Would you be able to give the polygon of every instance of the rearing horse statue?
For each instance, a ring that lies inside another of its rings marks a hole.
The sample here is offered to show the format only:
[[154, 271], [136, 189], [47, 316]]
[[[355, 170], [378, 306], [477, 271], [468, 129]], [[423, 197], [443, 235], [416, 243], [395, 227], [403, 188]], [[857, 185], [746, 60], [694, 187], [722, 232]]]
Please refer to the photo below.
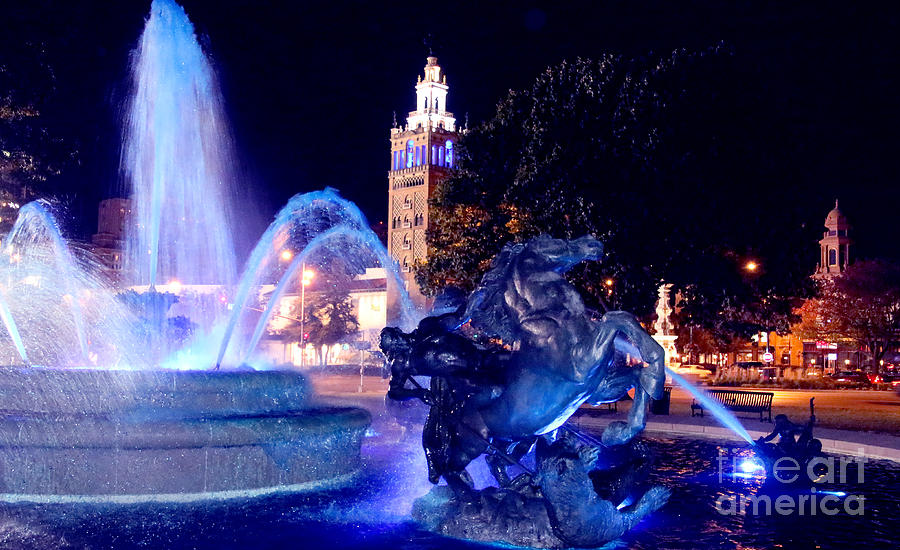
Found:
[[[524, 453], [536, 437], [558, 429], [584, 403], [598, 404], [616, 401], [634, 386], [636, 395], [627, 422], [612, 422], [602, 434], [603, 445], [623, 445], [644, 428], [649, 398], [661, 398], [665, 376], [664, 351], [628, 312], [607, 312], [600, 321], [592, 320], [575, 288], [563, 276], [573, 265], [602, 257], [602, 244], [589, 235], [569, 242], [540, 235], [529, 242], [506, 245], [467, 302], [457, 313], [425, 319], [410, 335], [388, 327], [382, 334], [382, 349], [391, 368], [392, 378], [388, 396], [399, 400], [417, 396], [432, 407], [422, 436], [432, 482], [443, 476], [459, 495], [467, 491], [469, 484], [465, 468], [472, 460], [489, 450], [488, 461], [501, 484], [507, 483], [504, 462]], [[503, 349], [486, 349], [466, 338], [457, 330], [468, 321], [476, 332], [502, 342]], [[431, 389], [406, 387], [414, 375], [431, 376]]]

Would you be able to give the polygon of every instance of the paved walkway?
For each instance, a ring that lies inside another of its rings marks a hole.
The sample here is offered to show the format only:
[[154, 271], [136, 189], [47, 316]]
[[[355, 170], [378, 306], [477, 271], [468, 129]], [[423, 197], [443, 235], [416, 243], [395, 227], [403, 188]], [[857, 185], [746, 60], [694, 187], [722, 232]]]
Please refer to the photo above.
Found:
[[[900, 398], [890, 392], [833, 390], [805, 391], [801, 390], [775, 390], [772, 414], [785, 413], [795, 422], [806, 422], [809, 414], [808, 402], [810, 397], [815, 397], [818, 424], [813, 434], [822, 441], [825, 452], [861, 455], [876, 459], [886, 459], [900, 462]], [[708, 413], [703, 417], [690, 417], [691, 394], [679, 388], [673, 389], [669, 415], [650, 415], [646, 429], [649, 433], [687, 435], [737, 441], [742, 440], [729, 429], [723, 427]], [[355, 404], [371, 409], [375, 415], [383, 412], [383, 401], [387, 388], [387, 381], [377, 377], [333, 376], [312, 376], [314, 388], [323, 399]], [[593, 408], [584, 406], [573, 418], [572, 423], [600, 432], [609, 422], [626, 419], [631, 401], [621, 401], [616, 412], [608, 411], [606, 406]], [[754, 439], [770, 433], [772, 423], [759, 421], [758, 415], [738, 413], [738, 419]]]
[[[900, 436], [900, 398], [895, 393], [887, 391], [857, 390], [797, 390], [738, 388], [721, 388], [751, 391], [764, 391], [774, 393], [773, 402], [773, 414], [783, 413], [796, 422], [806, 420], [809, 415], [809, 399], [815, 397], [817, 423], [819, 427], [858, 431], [867, 431]], [[673, 389], [671, 411], [673, 415], [690, 417], [691, 396], [683, 389], [677, 387]], [[752, 414], [742, 415], [745, 425], [754, 422]]]

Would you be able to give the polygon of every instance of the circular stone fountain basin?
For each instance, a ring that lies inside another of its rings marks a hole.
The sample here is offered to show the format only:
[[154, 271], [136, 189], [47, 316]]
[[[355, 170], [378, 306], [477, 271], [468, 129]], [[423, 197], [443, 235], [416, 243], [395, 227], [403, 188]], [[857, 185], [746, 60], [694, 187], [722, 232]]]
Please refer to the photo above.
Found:
[[76, 501], [114, 502], [175, 501], [234, 497], [335, 487], [348, 482], [359, 469], [361, 441], [371, 419], [365, 409], [316, 406], [310, 402], [311, 389], [303, 375], [291, 372], [122, 371], [93, 369], [65, 370], [32, 368], [8, 368], [0, 370], [0, 500], [53, 502]]

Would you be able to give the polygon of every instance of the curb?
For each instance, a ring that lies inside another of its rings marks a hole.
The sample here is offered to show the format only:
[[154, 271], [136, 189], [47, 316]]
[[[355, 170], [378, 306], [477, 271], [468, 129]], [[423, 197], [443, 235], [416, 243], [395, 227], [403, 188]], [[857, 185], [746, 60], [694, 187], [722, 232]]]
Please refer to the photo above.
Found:
[[[823, 451], [833, 453], [892, 461], [900, 464], [900, 448], [888, 447], [825, 437], [817, 437], [822, 443]], [[687, 435], [714, 438], [742, 442], [743, 440], [727, 428], [719, 426], [712, 426], [672, 422], [647, 421], [644, 431], [654, 433]], [[590, 420], [591, 424], [603, 426], [617, 419], [604, 419], [582, 415], [574, 418], [577, 421]], [[769, 435], [769, 431], [747, 430], [754, 439]]]

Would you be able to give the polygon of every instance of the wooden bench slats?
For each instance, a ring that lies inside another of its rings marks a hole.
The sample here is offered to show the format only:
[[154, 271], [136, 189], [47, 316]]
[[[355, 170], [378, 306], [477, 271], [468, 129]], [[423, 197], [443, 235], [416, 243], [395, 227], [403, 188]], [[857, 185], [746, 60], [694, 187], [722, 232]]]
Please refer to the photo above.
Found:
[[[720, 402], [728, 409], [738, 412], [758, 412], [760, 415], [760, 420], [763, 420], [763, 413], [768, 412], [768, 421], [771, 421], [771, 410], [774, 394], [771, 392], [761, 392], [730, 390], [719, 390], [713, 389], [707, 391], [706, 394]], [[691, 406], [691, 412], [693, 417], [697, 409], [703, 417], [704, 409], [695, 399]]]

